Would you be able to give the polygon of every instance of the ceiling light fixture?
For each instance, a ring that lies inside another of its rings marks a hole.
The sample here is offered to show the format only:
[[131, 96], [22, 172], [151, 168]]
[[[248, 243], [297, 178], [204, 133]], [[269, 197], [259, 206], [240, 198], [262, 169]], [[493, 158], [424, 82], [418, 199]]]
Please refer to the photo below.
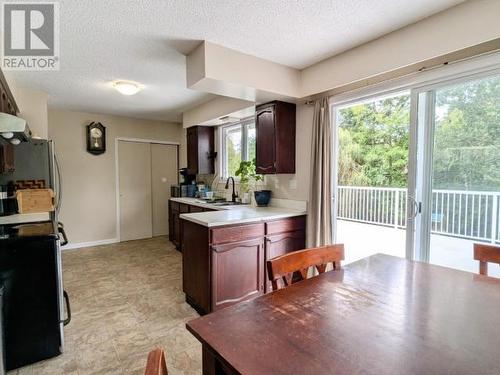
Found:
[[114, 88], [119, 92], [124, 95], [134, 95], [140, 91], [143, 87], [142, 85], [136, 82], [130, 81], [118, 80], [120, 81], [115, 81], [112, 83]]

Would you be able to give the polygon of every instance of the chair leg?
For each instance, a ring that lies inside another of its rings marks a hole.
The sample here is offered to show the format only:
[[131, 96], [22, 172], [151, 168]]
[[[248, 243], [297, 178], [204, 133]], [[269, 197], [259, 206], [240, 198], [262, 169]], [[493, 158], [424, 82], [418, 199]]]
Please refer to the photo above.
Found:
[[488, 275], [488, 263], [483, 261], [480, 261], [479, 264], [479, 269], [480, 267], [479, 273], [482, 275]]

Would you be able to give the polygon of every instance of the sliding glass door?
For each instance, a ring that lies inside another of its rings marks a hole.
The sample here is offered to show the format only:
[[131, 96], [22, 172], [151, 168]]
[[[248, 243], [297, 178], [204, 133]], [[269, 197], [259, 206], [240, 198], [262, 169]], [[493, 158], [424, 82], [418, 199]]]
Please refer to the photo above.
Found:
[[336, 108], [335, 119], [337, 139], [336, 197], [335, 228], [336, 241], [346, 245], [346, 264], [376, 253], [384, 253], [401, 257], [405, 257], [405, 231], [407, 219], [407, 184], [409, 145], [410, 113], [410, 96], [408, 91], [386, 96], [382, 96]]
[[[500, 212], [500, 75], [490, 75], [471, 80], [436, 86], [418, 91], [413, 97], [418, 100], [418, 128], [423, 130], [418, 132], [417, 177], [415, 186], [418, 199], [421, 203], [421, 214], [417, 219], [417, 225], [415, 229], [415, 258], [448, 267], [474, 272], [478, 272], [478, 264], [473, 259], [473, 246], [474, 242], [500, 244], [499, 222]], [[491, 274], [500, 276], [500, 267], [491, 267]]]
[[[484, 73], [464, 79], [411, 88], [404, 92], [382, 96], [374, 96], [332, 107], [336, 139], [334, 176], [334, 233], [336, 241], [346, 245], [346, 263], [377, 253], [383, 253], [473, 272], [478, 272], [478, 264], [473, 258], [473, 244], [477, 242], [500, 245], [500, 74], [496, 73]], [[491, 274], [500, 276], [500, 267], [490, 267]]]

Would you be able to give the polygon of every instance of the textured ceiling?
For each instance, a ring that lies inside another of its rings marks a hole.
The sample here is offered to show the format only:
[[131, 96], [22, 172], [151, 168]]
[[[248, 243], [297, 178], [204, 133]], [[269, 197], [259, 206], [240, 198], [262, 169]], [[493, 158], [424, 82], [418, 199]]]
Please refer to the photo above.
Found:
[[[187, 89], [185, 79], [185, 55], [204, 39], [246, 53], [297, 68], [302, 68], [462, 2], [460, 0], [184, 0], [60, 0], [61, 70], [56, 72], [15, 72], [14, 77], [23, 86], [39, 89], [49, 93], [52, 107], [172, 121], [179, 121], [183, 110], [210, 99], [210, 95]], [[138, 81], [145, 85], [145, 90], [134, 96], [126, 97], [119, 94], [110, 87], [109, 80], [125, 79]]]

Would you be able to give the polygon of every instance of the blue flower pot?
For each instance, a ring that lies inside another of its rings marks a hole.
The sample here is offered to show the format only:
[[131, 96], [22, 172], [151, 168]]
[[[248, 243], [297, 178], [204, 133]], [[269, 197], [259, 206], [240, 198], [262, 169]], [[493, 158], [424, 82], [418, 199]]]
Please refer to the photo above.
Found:
[[271, 197], [271, 191], [269, 190], [263, 190], [259, 191], [254, 191], [254, 195], [256, 202], [259, 207], [264, 207], [268, 205]]

